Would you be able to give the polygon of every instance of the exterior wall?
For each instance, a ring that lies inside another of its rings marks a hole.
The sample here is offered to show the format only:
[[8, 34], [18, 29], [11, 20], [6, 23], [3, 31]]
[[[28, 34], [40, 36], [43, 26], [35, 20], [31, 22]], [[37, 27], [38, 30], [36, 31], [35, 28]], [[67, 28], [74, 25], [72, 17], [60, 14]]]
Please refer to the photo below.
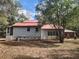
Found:
[[8, 35], [7, 37], [6, 35], [6, 41], [11, 41], [15, 39], [13, 36]]
[[65, 38], [73, 38], [75, 33], [73, 32], [65, 32], [64, 35]]
[[6, 28], [6, 41], [9, 41], [15, 39], [11, 34], [10, 36], [10, 29]]
[[47, 39], [48, 38], [48, 34], [46, 30], [41, 30], [41, 39]]
[[[41, 39], [56, 39], [57, 37], [57, 35], [48, 36], [48, 31], [52, 31], [53, 32], [57, 30], [41, 30]], [[63, 32], [62, 29], [61, 31]]]
[[[32, 40], [33, 37], [37, 38], [35, 37], [39, 37], [39, 39], [48, 39], [48, 31], [52, 31], [52, 32], [57, 30], [44, 30], [40, 28], [42, 27], [38, 27], [39, 29], [38, 33], [37, 31], [36, 33], [36, 27], [30, 27], [30, 31], [27, 31], [27, 27], [13, 27], [13, 35], [9, 35], [11, 34], [9, 32], [8, 34], [6, 29], [6, 35], [7, 40], [13, 40], [20, 36], [27, 37], [30, 37]], [[54, 38], [52, 37], [56, 35], [54, 35], [50, 38]], [[62, 29], [61, 31], [63, 32]], [[29, 38], [27, 38], [27, 39], [28, 39]]]
[[[6, 36], [10, 36], [10, 32], [9, 34], [10, 31], [7, 27], [6, 30]], [[8, 33], [8, 31], [9, 31], [9, 32]]]
[[8, 28], [6, 28], [6, 41], [11, 40], [10, 33], [7, 32], [9, 31]]
[[[19, 36], [31, 37], [41, 37], [41, 31], [39, 27], [39, 31], [38, 32], [34, 31], [36, 30], [35, 27], [30, 27], [30, 31], [27, 31], [27, 27], [14, 27], [13, 30], [13, 37], [15, 37], [15, 38]], [[41, 38], [39, 38], [39, 39], [40, 39]]]

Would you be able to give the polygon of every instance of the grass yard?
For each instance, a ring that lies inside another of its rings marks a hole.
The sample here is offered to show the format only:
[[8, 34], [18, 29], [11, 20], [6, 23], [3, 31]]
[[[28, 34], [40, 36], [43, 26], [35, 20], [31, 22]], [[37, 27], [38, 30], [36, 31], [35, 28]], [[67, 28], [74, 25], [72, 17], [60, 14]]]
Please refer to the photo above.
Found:
[[78, 59], [79, 57], [79, 39], [75, 40], [71, 39], [73, 40], [65, 40], [65, 43], [62, 44], [57, 42], [51, 41], [23, 41], [17, 42], [11, 41], [13, 42], [5, 41], [0, 41], [0, 59]]

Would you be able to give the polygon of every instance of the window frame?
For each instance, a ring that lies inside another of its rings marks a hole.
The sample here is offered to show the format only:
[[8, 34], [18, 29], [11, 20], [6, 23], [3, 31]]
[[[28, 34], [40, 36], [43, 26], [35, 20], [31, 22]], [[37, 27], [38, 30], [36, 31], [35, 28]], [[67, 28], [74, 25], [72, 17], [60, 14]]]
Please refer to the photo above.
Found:
[[37, 26], [35, 29], [35, 32], [38, 32], [39, 30], [39, 28]]
[[48, 36], [50, 36], [57, 35], [57, 31], [48, 31]]
[[52, 36], [53, 34], [53, 32], [52, 31], [48, 31], [48, 36]]
[[13, 35], [13, 27], [10, 27], [10, 35]]
[[30, 27], [27, 27], [27, 31], [30, 32]]
[[8, 34], [10, 32], [10, 28], [8, 26], [7, 31]]

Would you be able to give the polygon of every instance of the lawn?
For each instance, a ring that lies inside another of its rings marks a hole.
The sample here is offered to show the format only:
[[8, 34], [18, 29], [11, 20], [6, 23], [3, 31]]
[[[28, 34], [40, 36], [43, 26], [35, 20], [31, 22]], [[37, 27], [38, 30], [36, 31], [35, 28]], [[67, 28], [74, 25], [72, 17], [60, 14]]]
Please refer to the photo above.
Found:
[[73, 40], [69, 40], [65, 39], [65, 43], [62, 44], [54, 41], [49, 41], [51, 40], [47, 41], [21, 41], [17, 42], [13, 41], [0, 41], [0, 59], [78, 59], [79, 57], [79, 39], [75, 40], [71, 39]]

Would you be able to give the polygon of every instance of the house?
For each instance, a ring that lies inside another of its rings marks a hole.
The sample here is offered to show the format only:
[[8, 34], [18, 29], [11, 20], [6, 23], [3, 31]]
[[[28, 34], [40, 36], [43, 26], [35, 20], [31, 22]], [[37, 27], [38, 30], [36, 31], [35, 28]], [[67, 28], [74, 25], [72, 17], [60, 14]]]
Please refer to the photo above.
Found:
[[65, 38], [74, 38], [74, 37], [76, 34], [76, 32], [72, 30], [67, 29], [66, 28], [64, 32]]
[[[10, 27], [9, 26], [6, 30], [6, 40], [11, 40], [20, 39], [25, 40], [30, 39], [28, 40], [33, 39], [38, 39], [36, 40], [40, 39], [54, 39], [52, 38], [58, 36], [57, 35], [57, 31], [59, 28], [62, 32], [63, 28], [63, 27], [52, 24], [40, 24], [42, 23], [37, 20], [26, 20], [26, 21], [18, 23], [16, 23]], [[50, 37], [51, 37], [51, 38], [50, 38]]]
[[63, 31], [63, 27], [62, 26], [58, 26], [53, 24], [44, 24], [41, 28], [41, 39], [56, 39], [58, 35], [58, 31], [59, 29], [62, 33]]

